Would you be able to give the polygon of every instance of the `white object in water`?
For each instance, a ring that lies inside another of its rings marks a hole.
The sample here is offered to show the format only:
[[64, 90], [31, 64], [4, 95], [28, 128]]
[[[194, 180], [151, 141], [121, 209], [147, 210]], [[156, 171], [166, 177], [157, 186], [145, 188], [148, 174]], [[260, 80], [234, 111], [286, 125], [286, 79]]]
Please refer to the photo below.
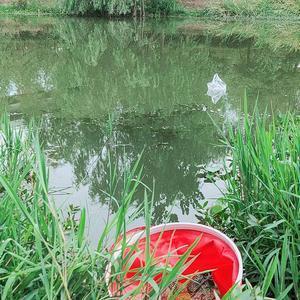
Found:
[[227, 89], [226, 83], [220, 78], [218, 74], [215, 74], [212, 81], [206, 84], [208, 88], [207, 95], [211, 97], [213, 103], [216, 104], [222, 97], [226, 95]]
[[15, 96], [19, 94], [18, 88], [17, 84], [13, 81], [9, 81], [9, 83], [7, 87], [7, 90], [6, 95], [12, 97], [10, 96]]

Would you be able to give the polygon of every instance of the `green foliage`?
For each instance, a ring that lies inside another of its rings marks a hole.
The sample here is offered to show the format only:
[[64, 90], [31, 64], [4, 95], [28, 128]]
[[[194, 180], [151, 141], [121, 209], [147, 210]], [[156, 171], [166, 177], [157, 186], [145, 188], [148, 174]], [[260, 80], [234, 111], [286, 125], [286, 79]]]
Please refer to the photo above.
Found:
[[257, 3], [254, 1], [240, 0], [242, 1], [228, 0], [224, 0], [223, 7], [225, 11], [233, 15], [243, 15], [247, 16], [252, 15], [254, 14], [257, 8]]
[[146, 7], [148, 12], [155, 14], [169, 14], [180, 11], [180, 7], [177, 0], [151, 0], [147, 2], [147, 6]]
[[17, 0], [13, 2], [14, 6], [18, 9], [24, 9], [26, 8], [28, 4], [27, 0]]
[[215, 18], [224, 17], [266, 17], [270, 18], [274, 17], [279, 18], [299, 17], [300, 13], [300, 4], [298, 0], [288, 0], [284, 1], [270, 0], [253, 0], [249, 1], [245, 0], [223, 0], [219, 1], [215, 1], [211, 4], [206, 5], [205, 7], [195, 11], [186, 11], [187, 14], [202, 15], [211, 17]]
[[[6, 115], [1, 120], [0, 163], [0, 289], [1, 299], [42, 298], [53, 299], [58, 298], [99, 299], [108, 296], [104, 275], [106, 267], [109, 263], [112, 272], [110, 279], [118, 282], [121, 291], [125, 279], [124, 274], [130, 267], [133, 261], [132, 256], [135, 245], [131, 245], [129, 253], [127, 241], [123, 238], [130, 222], [144, 210], [146, 229], [146, 243], [149, 244], [149, 233], [154, 199], [148, 199], [148, 192], [145, 192], [143, 206], [129, 216], [128, 212], [141, 182], [142, 173], [138, 162], [130, 169], [125, 169], [121, 178], [113, 161], [109, 158], [110, 170], [109, 198], [119, 207], [115, 214], [107, 223], [99, 239], [97, 251], [93, 251], [85, 241], [86, 210], [82, 211], [78, 223], [75, 218], [77, 207], [71, 207], [66, 221], [57, 210], [49, 197], [48, 184], [49, 176], [44, 156], [35, 130], [32, 126], [27, 134], [12, 128]], [[289, 115], [269, 124], [266, 117], [262, 119], [257, 115], [254, 119], [246, 117], [239, 129], [229, 128], [228, 145], [232, 151], [234, 159], [231, 172], [228, 169], [229, 185], [229, 194], [224, 198], [223, 209], [212, 210], [214, 215], [210, 222], [237, 239], [244, 254], [247, 276], [253, 284], [259, 284], [260, 288], [253, 288], [249, 283], [241, 289], [236, 286], [224, 299], [260, 300], [273, 293], [277, 299], [297, 299], [299, 279], [299, 155], [300, 151], [299, 120]], [[146, 250], [146, 264], [136, 275], [141, 284], [128, 297], [144, 291], [144, 286], [153, 286], [150, 299], [156, 299], [169, 284], [179, 279], [185, 264], [187, 252], [172, 270], [165, 268], [163, 280], [159, 285], [155, 284], [152, 279], [163, 270], [156, 268], [151, 253]], [[115, 247], [110, 252], [106, 251], [108, 238], [114, 240]], [[123, 188], [121, 195], [117, 197], [116, 187], [121, 180]], [[108, 123], [107, 132], [112, 133], [113, 116]]]
[[288, 114], [277, 119], [273, 118], [270, 120], [266, 115], [260, 116], [256, 111], [253, 117], [248, 117], [247, 113], [237, 128], [232, 127], [228, 129], [228, 135], [225, 141], [231, 152], [233, 160], [231, 170], [227, 170], [228, 182], [228, 191], [221, 202], [224, 209], [219, 209], [212, 215], [209, 211], [206, 221], [219, 228], [238, 241], [239, 247], [243, 250], [246, 276], [252, 284], [261, 283], [263, 295], [273, 295], [278, 299], [299, 299], [300, 265], [299, 257], [300, 249], [300, 174], [299, 170], [300, 164], [299, 156], [300, 152], [300, 120], [295, 116]]
[[[98, 295], [102, 289], [101, 285], [96, 280], [103, 269], [103, 262], [90, 252], [85, 242], [77, 245], [80, 235], [74, 231], [70, 231], [67, 236], [62, 227], [61, 219], [48, 194], [48, 173], [45, 162], [45, 158], [41, 150], [38, 139], [33, 129], [26, 136], [20, 131], [13, 130], [7, 117], [1, 118], [0, 157], [1, 165], [0, 188], [0, 271], [0, 289], [1, 299], [12, 299], [31, 298], [40, 299], [44, 297], [48, 299], [63, 298], [71, 299], [73, 294], [77, 294], [81, 299], [86, 295]], [[97, 261], [99, 268], [95, 268]]]
[[[121, 178], [115, 165], [110, 159], [111, 181], [109, 198], [118, 206], [118, 210], [107, 222], [99, 239], [97, 251], [92, 250], [86, 241], [86, 212], [83, 208], [78, 223], [73, 216], [78, 209], [74, 206], [70, 208], [66, 221], [56, 208], [49, 195], [49, 175], [46, 165], [46, 159], [41, 149], [38, 137], [33, 126], [26, 135], [21, 131], [13, 129], [6, 114], [0, 121], [0, 257], [0, 291], [1, 299], [109, 299], [107, 284], [112, 281], [117, 283], [120, 293], [128, 282], [124, 276], [132, 265], [134, 258], [140, 253], [135, 254], [136, 244], [128, 244], [125, 234], [131, 221], [144, 211], [146, 228], [146, 243], [150, 246], [149, 231], [151, 223], [153, 196], [152, 192], [152, 200], [148, 198], [149, 189], [141, 182], [142, 170], [139, 166], [138, 160], [132, 168], [124, 168]], [[148, 299], [156, 299], [169, 284], [182, 278], [180, 274], [184, 270], [187, 258], [193, 249], [192, 245], [172, 268], [158, 264], [151, 251], [147, 248], [144, 266], [135, 275], [140, 284], [132, 291], [121, 298], [125, 299], [132, 298], [141, 293], [151, 291]], [[145, 188], [144, 197], [144, 205], [135, 211], [129, 209], [139, 187]], [[114, 192], [119, 181], [122, 181], [123, 189], [120, 197], [116, 198]], [[163, 279], [158, 285], [152, 280], [160, 273], [164, 274]], [[114, 241], [114, 246], [108, 251], [107, 240]], [[105, 277], [105, 271], [108, 267], [110, 271], [109, 278]]]
[[0, 5], [0, 14], [7, 15], [22, 15], [20, 16], [29, 15], [62, 15], [63, 13], [61, 9], [55, 4], [51, 1], [46, 3], [40, 3], [43, 1], [38, 1], [30, 0], [32, 1], [22, 0], [13, 1], [11, 5]]
[[66, 13], [83, 15], [90, 14], [96, 14], [119, 15], [127, 15], [131, 14], [135, 16], [139, 14], [139, 15], [144, 16], [146, 11], [150, 13], [161, 14], [168, 14], [174, 12], [178, 9], [177, 2], [176, 0], [110, 0], [106, 1], [102, 0], [96, 0], [92, 1], [88, 0], [65, 0], [63, 4], [63, 9]]
[[271, 298], [264, 297], [262, 289], [258, 286], [254, 287], [250, 284], [248, 280], [246, 280], [246, 282], [243, 286], [236, 285], [221, 299], [224, 300], [271, 300]]
[[234, 17], [271, 17], [282, 18], [299, 17], [300, 13], [300, 5], [298, 0], [249, 0], [228, 0], [212, 1], [203, 6], [201, 4], [198, 9], [193, 9], [187, 8], [177, 0], [66, 0], [60, 1], [52, 0], [48, 1], [44, 0], [13, 0], [13, 6], [0, 6], [1, 11], [8, 13], [23, 14], [28, 10], [32, 13], [72, 14], [79, 15], [111, 15], [118, 16], [122, 15], [145, 16], [146, 13], [158, 15], [175, 14], [194, 16], [205, 16], [213, 18]]

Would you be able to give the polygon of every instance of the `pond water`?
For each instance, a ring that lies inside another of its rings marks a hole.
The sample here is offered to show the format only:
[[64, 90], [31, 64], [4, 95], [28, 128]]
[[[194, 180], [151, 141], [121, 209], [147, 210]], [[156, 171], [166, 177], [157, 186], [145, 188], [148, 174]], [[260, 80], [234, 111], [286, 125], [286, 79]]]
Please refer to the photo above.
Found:
[[[273, 112], [300, 109], [300, 24], [217, 22], [202, 21], [191, 19], [169, 19], [138, 22], [126, 20], [112, 20], [33, 17], [12, 18], [0, 17], [0, 107], [9, 111], [15, 126], [26, 127], [32, 115], [40, 123], [42, 140], [47, 153], [50, 169], [52, 190], [57, 206], [65, 210], [70, 204], [87, 208], [89, 219], [89, 234], [92, 241], [96, 241], [108, 214], [113, 214], [117, 208], [105, 193], [110, 191], [110, 160], [114, 164], [119, 175], [136, 161], [140, 153], [143, 152], [140, 164], [144, 166], [144, 182], [151, 187], [155, 178], [154, 221], [159, 224], [169, 218], [173, 221], [196, 221], [197, 205], [206, 200], [212, 202], [221, 196], [224, 189], [224, 182], [209, 183], [204, 181], [202, 169], [217, 170], [226, 157], [226, 151], [219, 146], [219, 137], [211, 118], [221, 127], [228, 122], [236, 122], [242, 109], [245, 89], [248, 95], [248, 105], [252, 108], [259, 94], [257, 104], [264, 109], [267, 105]], [[227, 86], [227, 95], [215, 104], [207, 94], [207, 84], [217, 72]], [[135, 205], [139, 206], [142, 196], [137, 195]], [[143, 222], [138, 218], [136, 224]]]

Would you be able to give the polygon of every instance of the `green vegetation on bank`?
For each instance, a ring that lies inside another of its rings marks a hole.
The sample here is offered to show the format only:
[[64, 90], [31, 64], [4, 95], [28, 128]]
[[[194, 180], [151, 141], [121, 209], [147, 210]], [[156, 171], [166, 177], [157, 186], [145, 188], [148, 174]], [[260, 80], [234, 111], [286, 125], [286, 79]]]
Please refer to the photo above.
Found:
[[300, 15], [300, 4], [298, 0], [288, 0], [284, 1], [270, 0], [231, 0], [209, 1], [198, 4], [197, 0], [193, 6], [189, 7], [190, 0], [185, 6], [185, 1], [171, 0], [106, 0], [108, 1], [98, 0], [93, 1], [87, 0], [65, 0], [61, 2], [53, 1], [31, 0], [17, 0], [9, 2], [9, 5], [0, 5], [0, 13], [30, 14], [54, 14], [87, 15], [134, 16], [141, 17], [147, 15], [175, 15], [204, 16], [214, 18], [243, 17], [283, 18], [298, 18]]
[[255, 17], [276, 17], [299, 16], [300, 14], [300, 2], [297, 0], [287, 0], [283, 1], [273, 0], [222, 0], [211, 6], [206, 9], [206, 13], [209, 15], [218, 16], [232, 16]]
[[63, 6], [63, 11], [69, 14], [91, 15], [95, 14], [112, 15], [121, 15], [144, 16], [147, 14], [170, 14], [178, 11], [179, 6], [178, 6], [177, 0], [122, 0], [117, 1], [113, 0], [104, 1], [100, 0], [91, 1], [83, 0], [65, 0]]
[[[128, 253], [128, 245], [125, 239], [120, 239], [120, 235], [124, 237], [129, 225], [134, 218], [144, 213], [147, 233], [151, 222], [152, 208], [153, 199], [148, 198], [149, 189], [141, 183], [141, 169], [138, 162], [131, 168], [124, 170], [120, 177], [114, 163], [110, 159], [110, 193], [106, 194], [120, 209], [108, 220], [99, 240], [97, 249], [92, 249], [86, 239], [85, 225], [87, 216], [83, 209], [79, 220], [69, 219], [54, 206], [49, 189], [49, 174], [46, 164], [46, 159], [41, 148], [35, 126], [31, 125], [27, 132], [13, 128], [7, 115], [3, 115], [0, 120], [0, 260], [0, 291], [1, 299], [109, 299], [105, 275], [106, 266], [111, 265], [110, 279], [120, 285], [120, 293], [124, 283], [124, 275], [133, 262], [132, 255], [135, 245], [131, 245], [131, 249]], [[148, 257], [145, 265], [137, 274], [141, 284], [129, 294], [117, 298], [126, 299], [142, 292], [145, 286], [153, 286], [148, 299], [156, 299], [170, 283], [175, 282], [181, 278], [180, 274], [185, 266], [184, 254], [172, 271], [157, 266], [153, 258]], [[269, 288], [268, 280], [264, 280], [262, 289], [253, 287], [248, 283], [242, 288], [236, 287], [226, 295], [223, 299], [232, 300], [245, 299], [249, 300], [262, 299], [262, 293]], [[143, 206], [134, 212], [128, 210], [139, 188], [145, 189]], [[115, 186], [121, 181], [124, 189], [119, 198], [114, 197]], [[156, 286], [153, 280], [160, 272], [165, 274], [161, 283]], [[107, 250], [112, 241], [115, 246]], [[113, 255], [121, 249], [118, 256]]]
[[48, 174], [44, 156], [39, 145], [38, 139], [30, 131], [27, 137], [20, 131], [12, 129], [7, 117], [5, 115], [1, 120], [0, 155], [1, 165], [0, 188], [0, 287], [1, 299], [41, 299], [45, 297], [49, 299], [61, 298], [66, 299], [71, 299], [75, 293], [81, 300], [87, 295], [93, 296], [99, 294], [102, 288], [99, 278], [103, 267], [96, 256], [91, 253], [84, 242], [84, 212], [77, 233], [70, 231], [67, 236], [63, 230], [60, 216], [49, 197]]
[[20, 1], [12, 2], [7, 5], [0, 5], [0, 13], [7, 14], [47, 14], [76, 15], [97, 16], [101, 15], [112, 16], [130, 16], [143, 17], [147, 14], [156, 15], [166, 15], [179, 13], [182, 9], [176, 0], [152, 0], [148, 1], [142, 0], [117, 0], [119, 1], [111, 0], [106, 1], [98, 0], [94, 1], [78, 0], [66, 0], [59, 2], [50, 1], [50, 4], [46, 2], [29, 0], [25, 1]]
[[225, 144], [229, 147], [232, 163], [227, 172], [228, 191], [219, 204], [208, 211], [204, 210], [204, 214], [208, 223], [222, 230], [236, 240], [243, 253], [245, 268], [245, 275], [253, 285], [260, 284], [268, 272], [272, 272], [272, 280], [267, 294], [272, 295], [277, 299], [300, 299], [300, 225], [300, 118], [289, 114], [276, 118], [268, 118], [265, 114], [262, 118], [256, 113], [253, 118], [247, 116], [239, 123], [237, 128], [233, 127], [229, 128]]
[[62, 15], [64, 14], [60, 7], [56, 4], [55, 4], [50, 1], [51, 4], [48, 3], [46, 4], [39, 1], [16, 1], [5, 5], [1, 5], [0, 3], [0, 14], [7, 15], [58, 15]]
[[208, 4], [202, 6], [193, 8], [194, 9], [184, 8], [181, 14], [192, 16], [202, 16], [213, 18], [233, 18], [237, 17], [262, 18], [299, 18], [300, 14], [300, 4], [298, 0], [288, 0], [284, 1], [270, 0], [222, 0], [218, 1], [205, 2]]
[[[118, 237], [124, 235], [132, 220], [144, 212], [146, 226], [150, 226], [152, 200], [145, 194], [143, 205], [129, 216], [128, 212], [138, 189], [145, 188], [141, 181], [141, 172], [137, 163], [120, 175], [110, 159], [110, 191], [107, 195], [119, 208], [116, 213], [107, 223], [100, 237], [97, 249], [93, 250], [87, 242], [85, 229], [86, 215], [84, 209], [79, 220], [69, 219], [57, 210], [49, 192], [49, 175], [46, 165], [46, 159], [40, 147], [38, 136], [33, 125], [26, 134], [22, 130], [13, 129], [6, 115], [0, 119], [0, 160], [1, 164], [0, 189], [0, 292], [2, 299], [39, 298], [54, 299], [63, 297], [65, 299], [98, 299], [109, 297], [104, 276], [106, 266], [111, 262], [113, 266], [112, 280], [120, 280], [120, 276], [130, 265], [112, 257], [115, 250], [107, 251], [109, 243], [113, 241], [117, 244]], [[234, 238], [242, 252], [245, 266], [245, 276], [255, 289], [248, 285], [242, 293], [245, 299], [265, 299], [260, 296], [272, 296], [276, 299], [299, 299], [300, 272], [299, 268], [300, 238], [299, 224], [300, 220], [300, 181], [299, 164], [300, 142], [300, 121], [298, 117], [288, 114], [274, 119], [256, 114], [251, 118], [246, 116], [237, 127], [229, 126], [224, 144], [229, 148], [232, 161], [226, 175], [228, 190], [219, 204], [208, 210], [202, 206], [202, 215], [206, 223], [219, 229]], [[149, 260], [149, 265], [139, 273], [143, 283], [150, 282], [158, 271]], [[114, 196], [115, 186], [123, 181], [123, 193]], [[235, 291], [227, 299], [241, 299], [241, 291]], [[156, 297], [165, 288], [162, 284], [157, 290]], [[172, 281], [178, 279], [179, 274], [172, 274]], [[123, 248], [126, 249], [126, 242], [123, 238]], [[133, 291], [138, 294], [140, 289]]]
[[[85, 230], [86, 214], [84, 209], [79, 220], [65, 218], [56, 208], [49, 191], [49, 175], [46, 165], [46, 159], [41, 149], [35, 129], [31, 126], [28, 133], [12, 128], [8, 118], [5, 114], [0, 121], [0, 231], [0, 294], [2, 300], [9, 299], [100, 299], [109, 298], [105, 277], [105, 270], [109, 263], [111, 267], [110, 279], [119, 282], [120, 288], [124, 286], [123, 282], [126, 271], [133, 262], [131, 258], [132, 252], [127, 250], [126, 239], [121, 239], [134, 216], [143, 214], [143, 208], [129, 215], [128, 210], [135, 196], [137, 190], [141, 185], [141, 170], [138, 166], [138, 161], [131, 169], [127, 169], [123, 172], [122, 177], [118, 177], [117, 170], [111, 161], [110, 199], [118, 205], [118, 212], [109, 218], [99, 240], [97, 250], [93, 250], [87, 243]], [[167, 274], [163, 282], [153, 290], [151, 299], [155, 299], [165, 286], [179, 278], [177, 273], [156, 267], [152, 259], [147, 259], [147, 263], [139, 274], [142, 285], [137, 287], [128, 297], [140, 293], [143, 285], [152, 284], [152, 279], [160, 272]], [[145, 221], [147, 229], [151, 222], [151, 201], [144, 192]], [[123, 191], [119, 199], [114, 197], [115, 185], [122, 181]], [[181, 259], [176, 266], [179, 273], [185, 260]], [[113, 257], [119, 246], [121, 251], [119, 256]], [[108, 251], [109, 244], [113, 242], [115, 246]]]

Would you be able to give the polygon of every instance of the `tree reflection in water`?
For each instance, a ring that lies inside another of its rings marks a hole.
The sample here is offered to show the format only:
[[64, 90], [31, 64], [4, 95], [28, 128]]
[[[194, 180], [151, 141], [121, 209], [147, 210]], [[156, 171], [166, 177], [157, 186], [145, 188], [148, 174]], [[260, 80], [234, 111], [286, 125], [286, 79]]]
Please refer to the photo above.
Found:
[[[0, 19], [0, 70], [6, 70], [0, 72], [0, 105], [6, 106], [19, 123], [25, 124], [34, 115], [41, 123], [41, 135], [54, 173], [56, 188], [63, 187], [63, 180], [76, 187], [79, 196], [101, 208], [105, 216], [109, 205], [113, 213], [118, 207], [104, 192], [110, 192], [109, 181], [110, 175], [109, 160], [115, 164], [120, 177], [126, 165], [132, 165], [144, 149], [141, 163], [144, 167], [144, 182], [152, 188], [153, 177], [156, 181], [154, 211], [154, 218], [157, 223], [164, 221], [175, 202], [174, 213], [170, 215], [172, 221], [185, 218], [190, 220], [193, 216], [192, 210], [203, 197], [208, 195], [219, 195], [213, 185], [202, 185], [203, 181], [199, 174], [199, 166], [224, 157], [224, 150], [215, 146], [218, 137], [208, 113], [222, 126], [223, 121], [234, 122], [238, 116], [243, 96], [247, 87], [251, 107], [260, 92], [259, 105], [264, 108], [271, 103], [274, 110], [299, 105], [299, 40], [297, 24], [278, 27], [265, 23], [258, 25], [239, 23], [199, 22], [195, 24], [189, 20], [151, 20], [139, 23], [122, 20], [32, 18], [8, 20]], [[207, 84], [215, 73], [219, 73], [228, 86], [228, 103], [220, 100], [215, 106], [207, 95]], [[136, 207], [140, 204], [143, 191], [136, 195]], [[121, 190], [121, 181], [115, 192], [116, 200]], [[114, 116], [113, 121], [108, 121], [108, 116]], [[262, 32], [271, 32], [267, 37]], [[241, 29], [248, 34], [242, 35]]]

